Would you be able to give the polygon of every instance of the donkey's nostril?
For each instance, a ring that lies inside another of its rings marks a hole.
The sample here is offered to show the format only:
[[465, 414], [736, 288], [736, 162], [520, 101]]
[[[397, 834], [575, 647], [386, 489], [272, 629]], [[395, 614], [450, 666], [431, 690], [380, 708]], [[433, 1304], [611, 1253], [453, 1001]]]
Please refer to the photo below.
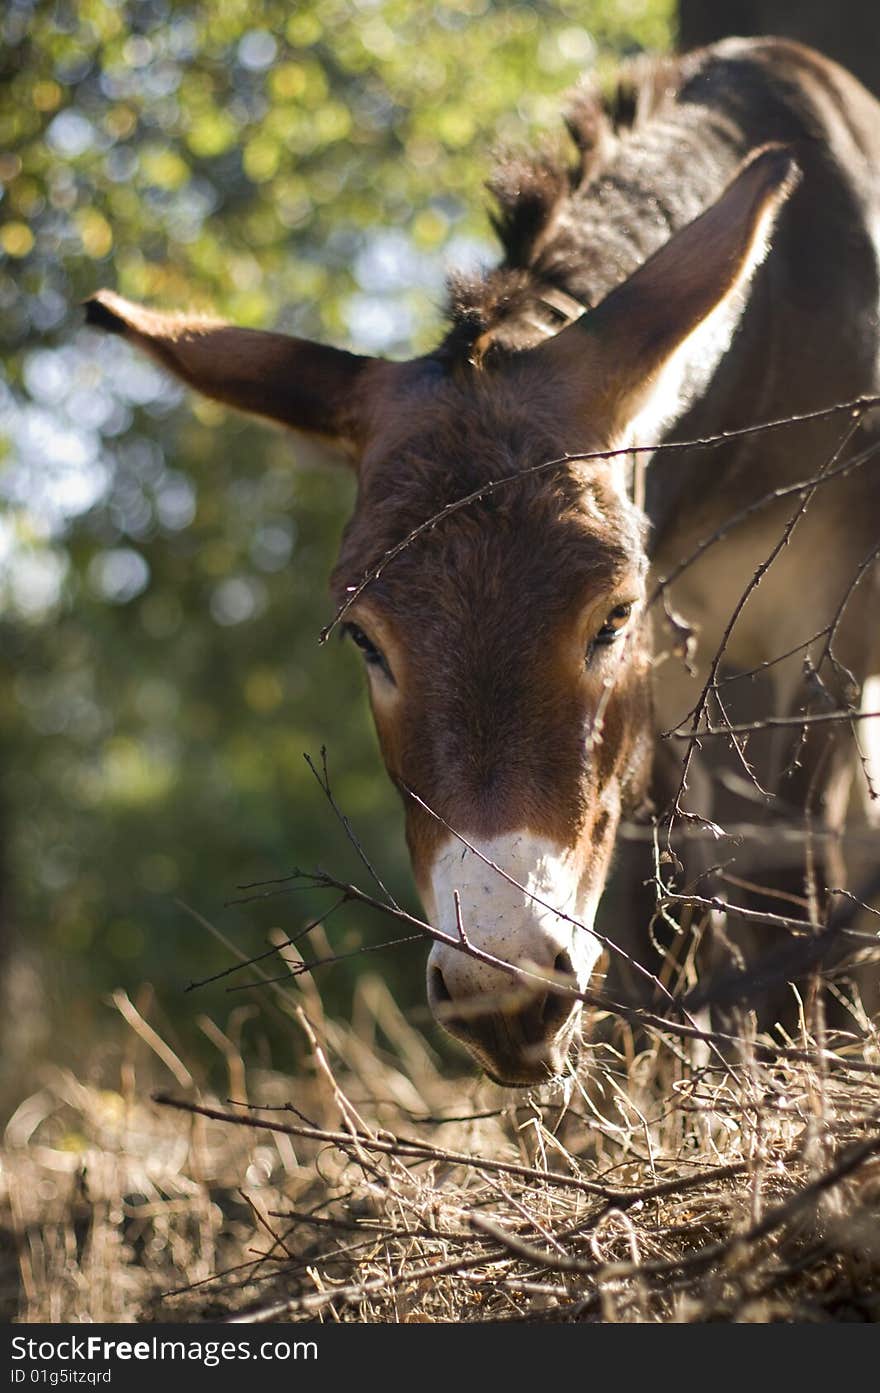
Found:
[[558, 953], [554, 961], [553, 967], [554, 973], [560, 976], [566, 976], [576, 980], [576, 973], [570, 956], [567, 951], [563, 950]]
[[429, 981], [429, 998], [432, 1004], [441, 1004], [446, 1005], [451, 1004], [452, 999], [441, 970], [434, 965], [430, 970]]
[[[570, 1017], [574, 1003], [568, 995], [550, 990], [544, 997], [540, 1009], [540, 1022], [546, 1033], [554, 1033], [562, 1027]], [[554, 959], [553, 970], [555, 977], [571, 979], [572, 987], [577, 987], [576, 974], [569, 954], [562, 950]]]
[[478, 1035], [480, 1018], [490, 1014], [478, 995], [455, 999], [439, 966], [431, 965], [428, 972], [427, 984], [429, 1005], [439, 1023], [456, 1038], [470, 1042]]

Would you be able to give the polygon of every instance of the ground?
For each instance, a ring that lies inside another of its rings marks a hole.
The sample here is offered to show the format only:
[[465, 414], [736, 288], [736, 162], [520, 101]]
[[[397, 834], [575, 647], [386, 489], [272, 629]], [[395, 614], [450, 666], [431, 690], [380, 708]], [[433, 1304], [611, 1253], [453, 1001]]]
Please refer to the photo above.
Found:
[[880, 1133], [875, 1100], [880, 1054], [875, 1033], [828, 1039], [823, 1053], [807, 1033], [772, 1054], [750, 1044], [695, 1062], [692, 1043], [660, 1030], [643, 1038], [594, 1026], [607, 1040], [584, 1048], [570, 1083], [529, 1094], [502, 1090], [471, 1075], [451, 1079], [395, 1005], [380, 978], [363, 978], [349, 1026], [324, 1019], [316, 990], [300, 991], [291, 1009], [291, 1029], [306, 1033], [310, 1062], [294, 1076], [255, 1069], [231, 1050], [226, 1096], [206, 1096], [186, 1081], [190, 1071], [141, 1020], [88, 1082], [55, 1064], [11, 1118], [2, 1155], [1, 1315], [11, 1321], [192, 1321], [227, 1318], [383, 1321], [874, 1321], [880, 1313]]

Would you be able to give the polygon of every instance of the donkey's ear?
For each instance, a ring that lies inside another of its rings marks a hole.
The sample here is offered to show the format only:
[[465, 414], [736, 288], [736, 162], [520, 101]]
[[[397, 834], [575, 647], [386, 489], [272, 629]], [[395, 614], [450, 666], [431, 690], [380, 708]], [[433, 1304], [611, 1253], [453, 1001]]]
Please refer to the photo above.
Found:
[[365, 379], [376, 360], [280, 334], [239, 328], [206, 318], [158, 313], [132, 303], [109, 291], [101, 291], [85, 303], [87, 324], [124, 337], [199, 392], [235, 408], [259, 415], [348, 449], [355, 447], [361, 434], [365, 395]]
[[800, 172], [792, 154], [783, 146], [769, 144], [752, 155], [713, 205], [678, 232], [593, 310], [535, 351], [550, 361], [557, 372], [586, 374], [588, 404], [595, 424], [609, 440], [619, 439], [643, 412], [662, 420], [675, 414], [679, 387], [675, 373], [663, 370], [687, 359], [682, 349], [688, 339], [747, 284], [756, 266], [764, 259], [777, 212], [799, 181]]

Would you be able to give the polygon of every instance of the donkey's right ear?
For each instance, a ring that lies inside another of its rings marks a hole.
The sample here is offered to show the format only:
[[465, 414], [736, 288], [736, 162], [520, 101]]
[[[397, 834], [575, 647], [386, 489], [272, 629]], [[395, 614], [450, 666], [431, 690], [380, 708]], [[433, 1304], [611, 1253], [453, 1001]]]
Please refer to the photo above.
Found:
[[137, 305], [105, 289], [88, 300], [85, 306], [87, 323], [95, 328], [122, 336], [196, 390], [226, 405], [270, 419], [355, 453], [366, 427], [366, 405], [371, 369], [391, 367], [378, 360], [275, 333], [239, 328], [219, 321], [194, 316], [161, 314]]

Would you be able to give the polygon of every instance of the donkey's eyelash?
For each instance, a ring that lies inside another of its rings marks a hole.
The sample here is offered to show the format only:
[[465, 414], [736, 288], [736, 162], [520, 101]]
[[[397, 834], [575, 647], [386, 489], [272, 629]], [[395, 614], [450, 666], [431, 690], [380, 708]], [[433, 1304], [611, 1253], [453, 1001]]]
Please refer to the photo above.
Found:
[[627, 629], [634, 606], [632, 602], [625, 602], [614, 607], [609, 613], [605, 621], [588, 644], [585, 661], [589, 662], [596, 648], [609, 646], [623, 637]]
[[377, 646], [358, 625], [348, 622], [342, 626], [342, 633], [351, 639], [362, 652], [365, 662], [380, 669], [390, 682], [394, 683], [394, 678], [387, 660], [382, 652]]
[[595, 642], [602, 643], [609, 643], [615, 641], [624, 633], [632, 613], [633, 603], [621, 603], [610, 612], [605, 622], [596, 635]]

